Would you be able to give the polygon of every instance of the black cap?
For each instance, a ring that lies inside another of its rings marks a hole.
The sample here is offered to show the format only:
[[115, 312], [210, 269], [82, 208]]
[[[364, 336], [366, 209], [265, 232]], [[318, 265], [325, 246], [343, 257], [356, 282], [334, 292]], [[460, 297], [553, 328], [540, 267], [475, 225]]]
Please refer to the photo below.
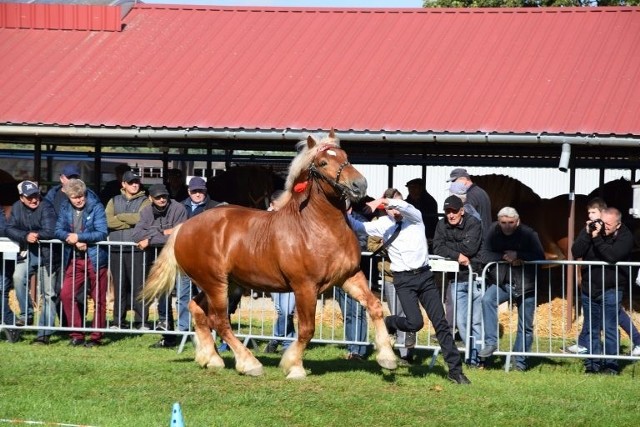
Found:
[[149, 187], [149, 195], [153, 197], [157, 197], [163, 195], [169, 195], [169, 193], [165, 185], [161, 184], [154, 184]]
[[123, 174], [122, 181], [129, 183], [138, 180], [136, 181], [140, 181], [140, 177], [131, 171], [127, 171]]
[[423, 188], [425, 184], [423, 179], [421, 178], [416, 178], [407, 182], [406, 185], [408, 187], [414, 185], [419, 186]]
[[446, 181], [448, 182], [452, 182], [461, 177], [470, 178], [470, 176], [465, 168], [455, 168], [450, 174], [450, 178]]
[[463, 208], [463, 203], [461, 199], [457, 196], [454, 195], [447, 197], [444, 202], [443, 209], [444, 211], [449, 210], [453, 210], [457, 211]]

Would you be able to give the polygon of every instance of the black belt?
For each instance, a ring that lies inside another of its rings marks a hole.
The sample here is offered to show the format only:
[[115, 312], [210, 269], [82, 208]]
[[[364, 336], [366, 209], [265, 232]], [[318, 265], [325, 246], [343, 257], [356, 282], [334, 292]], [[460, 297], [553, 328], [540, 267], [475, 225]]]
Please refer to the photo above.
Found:
[[425, 265], [416, 269], [403, 271], [395, 272], [393, 272], [394, 275], [403, 274], [409, 274], [414, 275], [431, 270], [429, 265]]

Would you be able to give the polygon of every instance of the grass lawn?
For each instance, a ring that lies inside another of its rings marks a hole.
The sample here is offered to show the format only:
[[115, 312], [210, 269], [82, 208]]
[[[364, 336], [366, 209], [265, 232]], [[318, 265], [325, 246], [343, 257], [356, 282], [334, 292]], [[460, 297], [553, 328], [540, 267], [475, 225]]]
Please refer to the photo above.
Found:
[[461, 386], [448, 382], [441, 356], [433, 369], [429, 370], [430, 353], [420, 353], [417, 365], [392, 372], [380, 369], [373, 358], [363, 362], [343, 360], [344, 350], [335, 346], [315, 345], [306, 352], [305, 365], [310, 375], [303, 381], [287, 381], [278, 367], [279, 356], [254, 351], [266, 368], [262, 378], [243, 377], [234, 372], [231, 353], [222, 353], [228, 369], [218, 372], [203, 369], [195, 364], [193, 347], [189, 344], [181, 355], [169, 349], [148, 349], [158, 336], [109, 336], [105, 346], [93, 349], [68, 347], [66, 337], [57, 337], [48, 348], [29, 345], [30, 333], [18, 344], [0, 343], [0, 426], [9, 424], [7, 420], [35, 421], [100, 426], [169, 426], [173, 402], [180, 402], [185, 426], [419, 426], [442, 425], [471, 426], [536, 426], [561, 425], [602, 426], [637, 426], [640, 418], [640, 385], [638, 364], [624, 363], [621, 376], [584, 375], [580, 359], [538, 359], [529, 372], [505, 372], [497, 362], [493, 369], [465, 370], [473, 385]]

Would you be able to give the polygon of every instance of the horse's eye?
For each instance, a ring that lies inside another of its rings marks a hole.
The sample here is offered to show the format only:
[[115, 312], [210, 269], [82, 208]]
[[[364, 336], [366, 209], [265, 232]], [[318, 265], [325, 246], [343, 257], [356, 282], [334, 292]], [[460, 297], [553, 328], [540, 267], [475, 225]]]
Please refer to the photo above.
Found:
[[324, 167], [329, 163], [325, 160], [321, 160], [319, 165], [320, 167]]

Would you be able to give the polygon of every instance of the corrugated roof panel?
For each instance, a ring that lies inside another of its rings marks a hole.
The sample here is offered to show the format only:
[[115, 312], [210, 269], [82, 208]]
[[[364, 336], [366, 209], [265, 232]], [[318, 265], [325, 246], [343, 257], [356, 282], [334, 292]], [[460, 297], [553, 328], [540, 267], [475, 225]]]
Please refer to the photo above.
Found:
[[248, 8], [136, 5], [124, 19], [121, 33], [0, 29], [0, 57], [4, 58], [0, 73], [0, 122], [71, 125], [199, 128], [326, 129], [332, 126], [341, 130], [550, 133], [640, 135], [640, 8], [492, 9], [425, 9], [395, 10]]

